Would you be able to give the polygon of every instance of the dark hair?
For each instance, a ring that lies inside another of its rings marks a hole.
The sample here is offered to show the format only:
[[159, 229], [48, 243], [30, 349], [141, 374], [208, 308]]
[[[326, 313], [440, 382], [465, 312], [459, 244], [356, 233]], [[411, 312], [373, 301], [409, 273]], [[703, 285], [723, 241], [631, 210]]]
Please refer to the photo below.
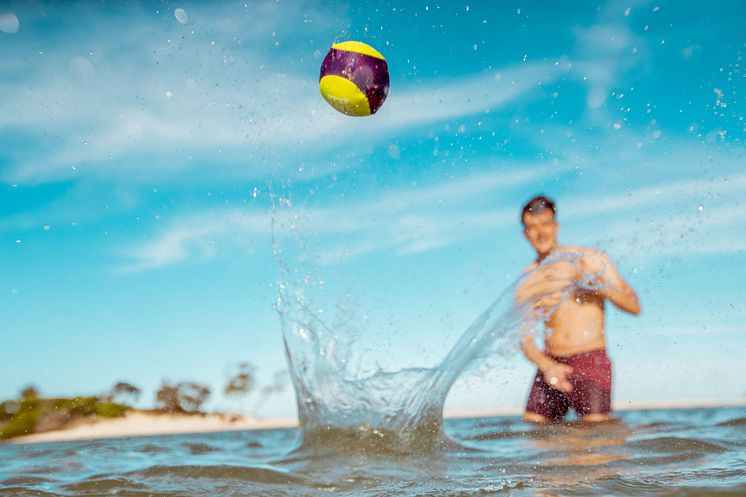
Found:
[[521, 215], [521, 221], [523, 224], [524, 216], [528, 213], [534, 214], [548, 209], [552, 210], [553, 216], [556, 216], [556, 209], [554, 201], [543, 195], [539, 195], [534, 197], [525, 204], [522, 210]]

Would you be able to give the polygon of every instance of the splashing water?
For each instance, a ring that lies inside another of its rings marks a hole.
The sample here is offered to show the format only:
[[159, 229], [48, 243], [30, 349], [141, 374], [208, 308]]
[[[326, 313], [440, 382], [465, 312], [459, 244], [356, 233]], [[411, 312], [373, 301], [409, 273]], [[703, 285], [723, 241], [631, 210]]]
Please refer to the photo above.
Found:
[[[308, 247], [296, 237], [294, 241], [302, 252], [297, 264], [288, 264], [286, 255], [275, 238], [276, 231], [273, 223], [273, 242], [280, 268], [279, 295], [275, 307], [280, 315], [286, 355], [295, 392], [301, 431], [300, 447], [312, 447], [316, 452], [321, 447], [375, 447], [376, 451], [406, 452], [431, 450], [452, 443], [443, 431], [443, 406], [449, 390], [461, 373], [479, 359], [509, 352], [514, 354], [522, 336], [535, 333], [547, 315], [581, 286], [591, 289], [595, 283], [587, 280], [569, 278], [556, 270], [556, 266], [577, 266], [577, 257], [569, 253], [551, 257], [505, 290], [465, 331], [447, 355], [434, 367], [407, 368], [396, 371], [361, 372], [356, 369], [355, 336], [344, 324], [331, 324], [329, 315], [319, 311], [320, 304], [328, 304], [323, 295], [324, 280], [312, 263]], [[519, 301], [515, 299], [517, 287], [521, 289], [523, 296]]]

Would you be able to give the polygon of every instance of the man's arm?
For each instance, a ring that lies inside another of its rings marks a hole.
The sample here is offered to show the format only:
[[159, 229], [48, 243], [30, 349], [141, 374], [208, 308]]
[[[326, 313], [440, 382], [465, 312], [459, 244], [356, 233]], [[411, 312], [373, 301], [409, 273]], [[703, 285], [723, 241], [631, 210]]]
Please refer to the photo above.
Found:
[[635, 315], [639, 314], [641, 310], [637, 295], [634, 291], [620, 275], [608, 257], [600, 251], [589, 251], [583, 258], [582, 262], [586, 273], [591, 277], [591, 282], [599, 288], [592, 288], [613, 303], [619, 309]]
[[527, 359], [534, 363], [543, 374], [547, 382], [554, 388], [560, 391], [567, 393], [572, 392], [572, 386], [567, 377], [572, 374], [573, 370], [570, 366], [554, 361], [535, 346], [533, 336], [525, 336], [523, 343], [523, 352]]
[[533, 314], [538, 312], [547, 319], [560, 303], [571, 298], [573, 286], [581, 276], [580, 268], [577, 264], [566, 259], [558, 260], [541, 264], [533, 263], [525, 270], [521, 279], [516, 288], [515, 301], [525, 312]]

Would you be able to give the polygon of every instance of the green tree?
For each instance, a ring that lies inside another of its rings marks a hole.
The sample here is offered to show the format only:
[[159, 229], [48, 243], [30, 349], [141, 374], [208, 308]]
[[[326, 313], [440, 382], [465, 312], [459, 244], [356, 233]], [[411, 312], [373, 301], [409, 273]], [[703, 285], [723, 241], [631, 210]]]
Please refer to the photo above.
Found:
[[194, 413], [200, 413], [203, 404], [211, 394], [211, 389], [207, 386], [192, 382], [183, 382], [178, 385], [178, 390], [179, 404], [185, 412]]
[[20, 394], [20, 399], [37, 399], [40, 397], [38, 389], [34, 385], [29, 385], [22, 390]]
[[169, 412], [194, 413], [200, 413], [203, 405], [211, 393], [210, 387], [193, 382], [182, 382], [174, 385], [164, 382], [156, 393], [156, 407]]
[[126, 382], [120, 381], [113, 386], [107, 397], [111, 401], [127, 405], [129, 405], [137, 401], [142, 391], [138, 387]]
[[159, 389], [157, 391], [155, 404], [157, 408], [170, 412], [184, 412], [179, 403], [178, 390], [178, 385], [173, 385], [163, 382]]
[[241, 362], [237, 367], [235, 371], [228, 381], [224, 389], [225, 395], [232, 397], [240, 397], [248, 395], [254, 387], [255, 382], [254, 371], [255, 370], [254, 366], [247, 362]]

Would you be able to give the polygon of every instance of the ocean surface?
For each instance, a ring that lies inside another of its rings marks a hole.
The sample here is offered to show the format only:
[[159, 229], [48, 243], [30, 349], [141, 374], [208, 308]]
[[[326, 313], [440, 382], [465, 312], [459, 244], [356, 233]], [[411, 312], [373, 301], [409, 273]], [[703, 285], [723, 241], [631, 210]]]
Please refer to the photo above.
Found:
[[480, 495], [531, 496], [746, 496], [746, 407], [730, 408], [629, 411], [617, 413], [618, 421], [593, 427], [571, 423], [546, 426], [531, 426], [514, 417], [445, 420], [445, 436], [440, 444], [404, 447], [388, 444], [383, 431], [374, 437], [351, 430], [342, 430], [304, 440], [292, 429], [14, 445], [0, 445], [0, 496], [88, 496], [109, 495], [132, 496], [310, 496], [321, 495], [378, 496], [457, 496]]
[[354, 308], [334, 298], [326, 280], [300, 240], [275, 241], [281, 273], [276, 308], [279, 313], [289, 373], [295, 392], [300, 428], [276, 430], [0, 446], [0, 496], [246, 496], [457, 496], [480, 495], [538, 496], [746, 496], [746, 407], [731, 408], [629, 411], [619, 413], [616, 421], [594, 426], [574, 423], [533, 426], [513, 417], [443, 420], [443, 406], [453, 383], [468, 369], [493, 365], [514, 354], [525, 335], [541, 330], [547, 301], [559, 303], [581, 291], [603, 291], [595, 281], [603, 281], [602, 275], [582, 281], [562, 276], [567, 266], [579, 264], [576, 256], [562, 254], [547, 259], [516, 283], [527, 296], [517, 300], [513, 284], [469, 324], [447, 354], [429, 368], [404, 364], [397, 370], [383, 370], [361, 355], [361, 336], [377, 336], [374, 324], [362, 329]]

